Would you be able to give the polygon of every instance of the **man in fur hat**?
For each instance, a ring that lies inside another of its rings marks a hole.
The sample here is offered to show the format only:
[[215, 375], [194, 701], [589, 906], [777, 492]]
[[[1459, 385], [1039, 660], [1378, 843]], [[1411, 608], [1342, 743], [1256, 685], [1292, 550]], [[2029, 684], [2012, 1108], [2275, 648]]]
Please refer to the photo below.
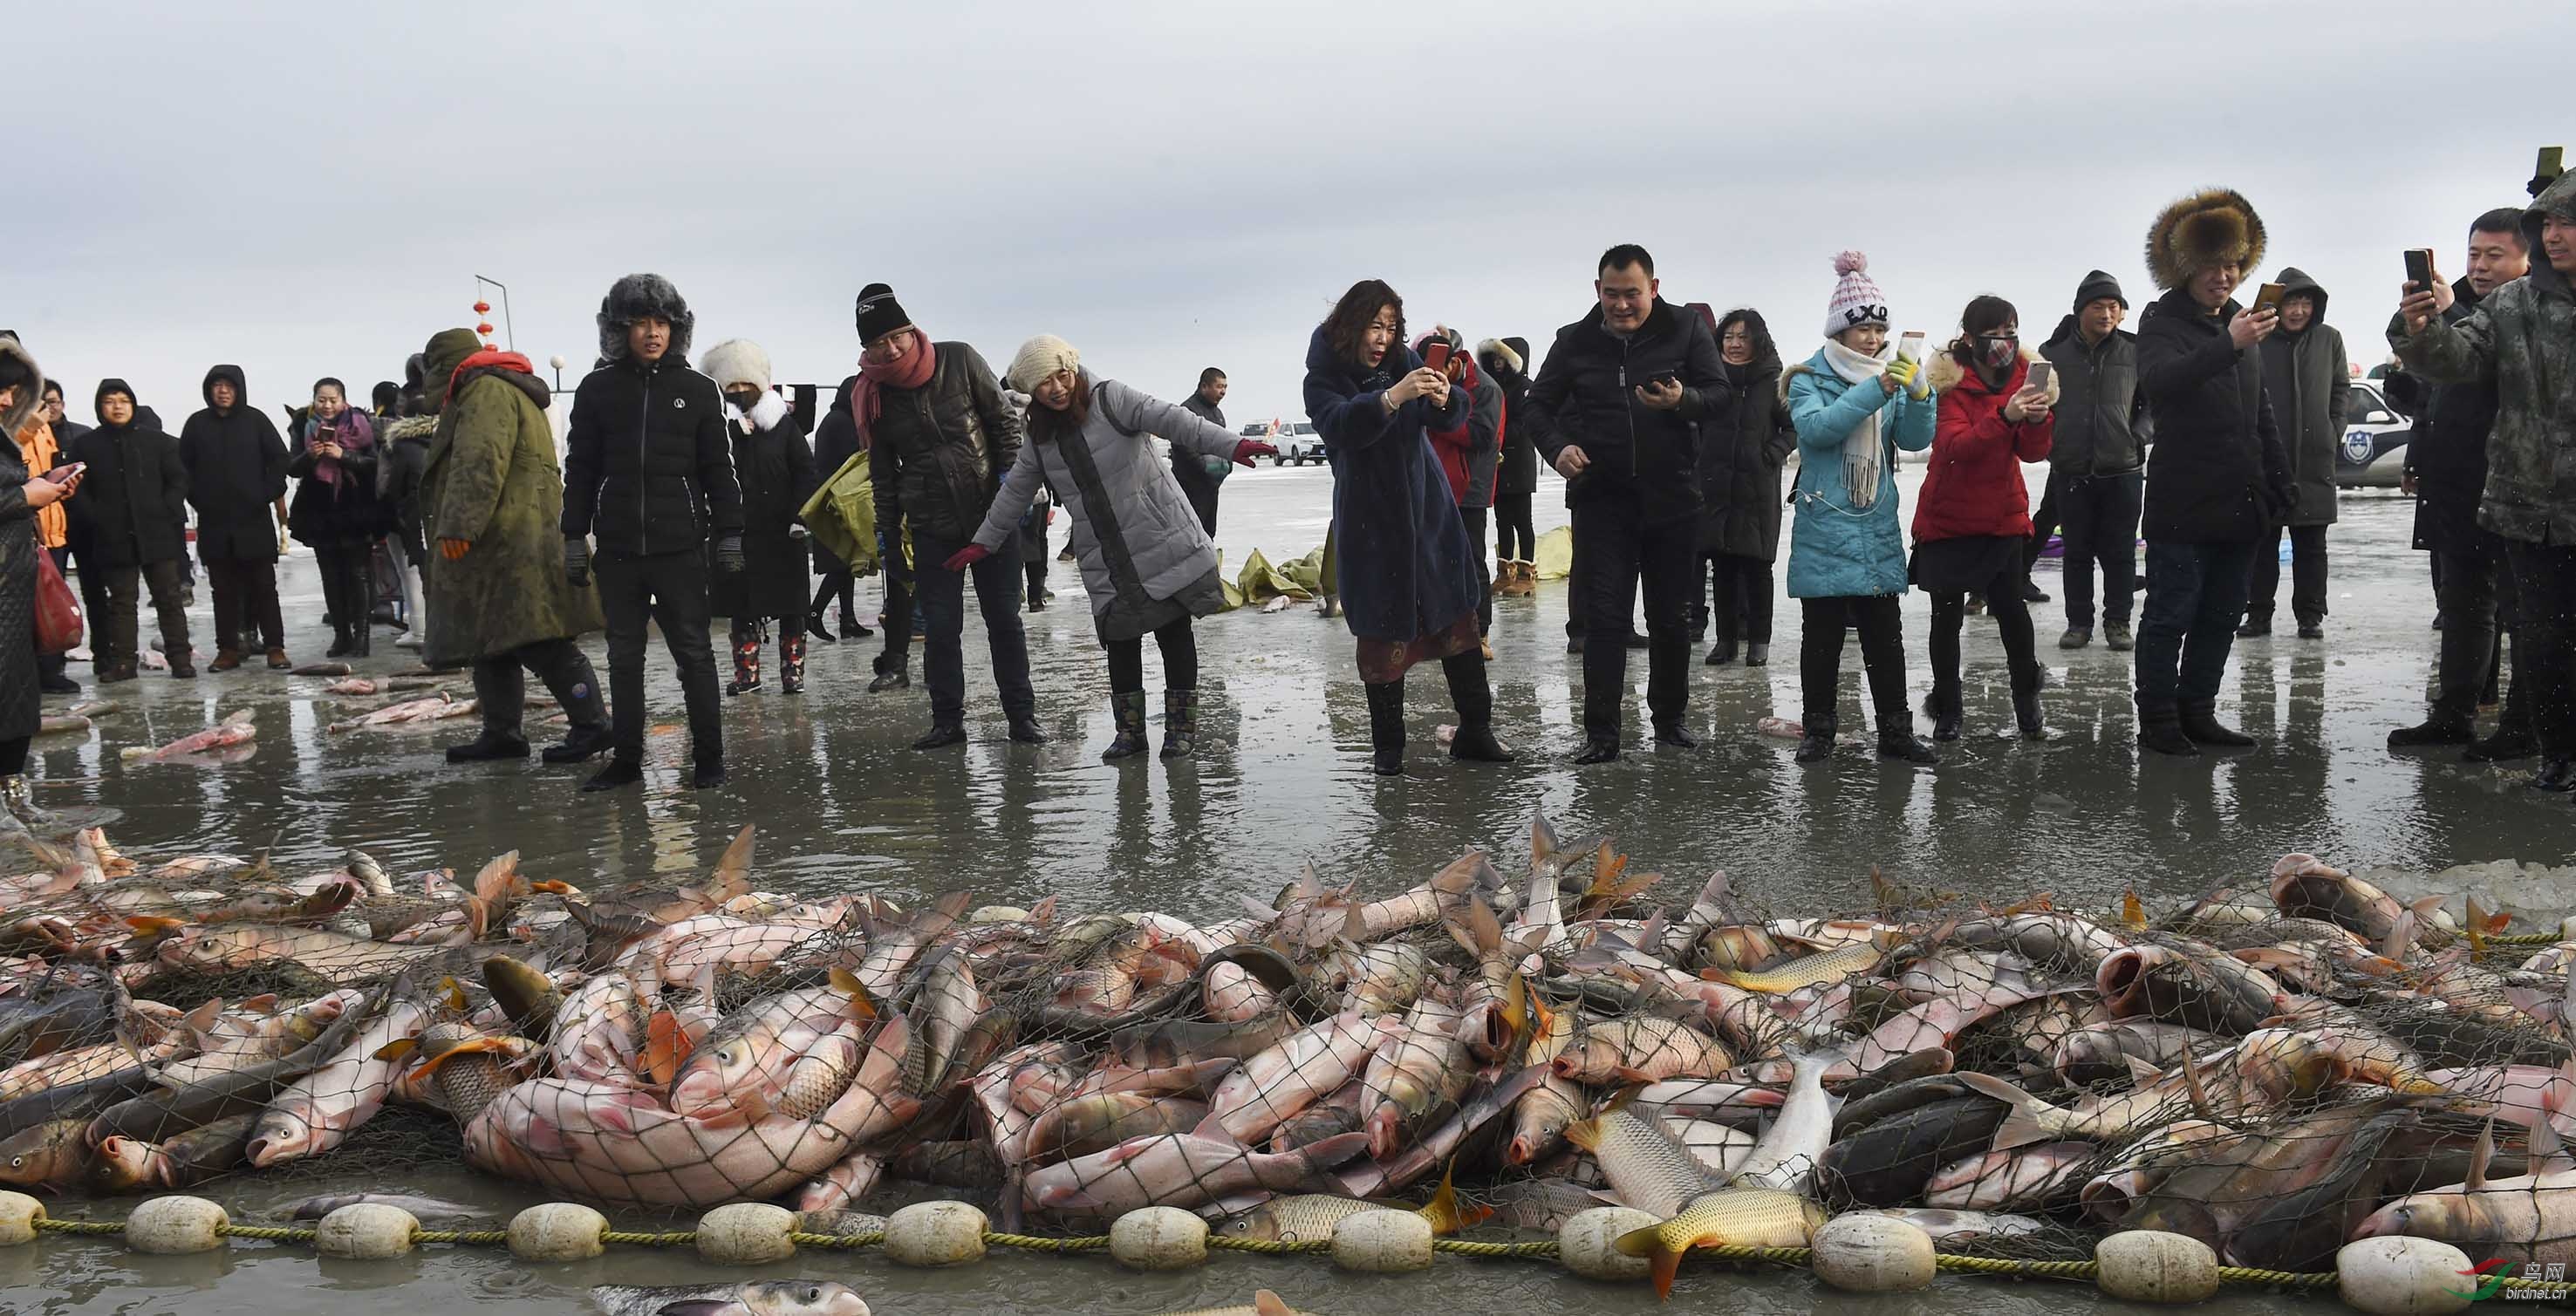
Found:
[[2140, 745], [2170, 755], [2197, 755], [2201, 745], [2241, 749], [2257, 742], [2216, 722], [2215, 701], [2246, 599], [2250, 562], [2266, 532], [2295, 506], [2296, 496], [2256, 348], [2279, 327], [2275, 312], [2243, 308], [2231, 296], [2244, 276], [2259, 265], [2265, 245], [2264, 227], [2249, 203], [2235, 191], [2211, 188], [2177, 202], [2160, 214], [2147, 237], [2147, 264], [2163, 295], [2143, 316], [2137, 349], [2141, 385], [2157, 428], [2145, 486], [2143, 524], [2147, 547], [2147, 596], [2134, 650]]

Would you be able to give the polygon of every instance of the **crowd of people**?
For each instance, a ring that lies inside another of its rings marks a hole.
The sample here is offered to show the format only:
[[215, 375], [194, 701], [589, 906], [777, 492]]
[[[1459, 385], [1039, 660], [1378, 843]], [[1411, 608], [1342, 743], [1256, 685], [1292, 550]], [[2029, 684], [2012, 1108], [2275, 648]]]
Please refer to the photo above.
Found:
[[[2137, 315], [2112, 274], [2090, 271], [2035, 349], [2013, 302], [1979, 295], [1944, 345], [1902, 334], [1862, 252], [1839, 254], [1817, 346], [1791, 365], [1761, 312], [1665, 300], [1651, 253], [1621, 244], [1597, 262], [1591, 308], [1547, 342], [1408, 330], [1403, 297], [1377, 278], [1354, 283], [1309, 339], [1303, 394], [1334, 478], [1322, 591], [1355, 640], [1377, 773], [1405, 771], [1405, 676], [1436, 659], [1456, 715], [1453, 759], [1510, 762], [1492, 722], [1493, 600], [1535, 590], [1531, 507], [1541, 460], [1562, 476], [1573, 528], [1568, 635], [1583, 672], [1578, 765], [1620, 757], [1629, 652], [1643, 650], [1652, 739], [1687, 750], [1691, 663], [1766, 665], [1785, 507], [1787, 593], [1801, 605], [1802, 763], [1834, 753], [1841, 658], [1856, 630], [1880, 756], [1929, 765], [1966, 722], [1960, 639], [1971, 614], [1997, 624], [2019, 734], [2047, 736], [2030, 566], [2062, 529], [2067, 650], [2100, 634], [2133, 660], [2139, 745], [2172, 756], [2254, 744], [2215, 715], [2234, 639], [2269, 634], [2286, 533], [2298, 636], [2322, 637], [2335, 463], [2354, 375], [2322, 286], [2288, 268], [2250, 306], [2239, 294], [2266, 257], [2265, 226], [2242, 194], [2212, 189], [2178, 200], [2150, 225], [2147, 267], [2161, 294]], [[524, 357], [445, 330], [361, 408], [338, 379], [320, 379], [283, 432], [250, 403], [242, 370], [219, 364], [175, 437], [120, 379], [100, 381], [84, 428], [13, 335], [0, 340], [1, 522], [0, 625], [0, 793], [15, 809], [39, 693], [79, 688], [28, 638], [39, 551], [80, 569], [98, 682], [136, 677], [138, 594], [148, 588], [172, 676], [195, 676], [187, 613], [199, 564], [213, 595], [216, 670], [289, 666], [276, 587], [281, 525], [319, 564], [337, 656], [369, 654], [375, 625], [391, 625], [436, 668], [471, 668], [484, 725], [452, 762], [526, 758], [524, 674], [544, 682], [571, 724], [547, 762], [609, 758], [585, 790], [642, 780], [647, 620], [657, 625], [680, 678], [698, 787], [724, 782], [723, 700], [759, 690], [773, 629], [780, 690], [802, 692], [808, 643], [866, 638], [853, 580], [881, 563], [887, 582], [872, 692], [909, 688], [911, 641], [923, 643], [931, 751], [965, 740], [964, 624], [970, 583], [1011, 740], [1043, 742], [1020, 613], [1045, 606], [1046, 524], [1064, 512], [1110, 679], [1114, 762], [1149, 749], [1143, 640], [1162, 657], [1164, 758], [1193, 752], [1200, 705], [1195, 621], [1225, 606], [1213, 538], [1224, 474], [1274, 450], [1225, 426], [1226, 372], [1210, 367], [1178, 406], [1095, 371], [1060, 337], [1031, 337], [999, 374], [971, 344], [931, 338], [882, 282], [857, 295], [858, 362], [809, 436], [759, 344], [737, 338], [689, 360], [695, 317], [667, 279], [621, 278], [599, 308], [599, 362], [573, 392], [560, 470], [546, 387]], [[2415, 419], [2407, 466], [2443, 619], [2438, 697], [2391, 746], [2461, 745], [2482, 761], [2541, 755], [2534, 786], [2576, 792], [2576, 294], [2576, 179], [2533, 180], [2534, 205], [2479, 215], [2460, 282], [2406, 283], [2387, 337], [2402, 366], [2385, 387]], [[1930, 595], [1930, 742], [1916, 734], [1899, 598], [1916, 587]], [[2510, 630], [2513, 680], [2495, 733], [2475, 733]], [[1909, 526], [1896, 478], [1900, 453], [1930, 453]], [[578, 639], [604, 629], [610, 676], [604, 692]], [[712, 618], [727, 618], [733, 680], [720, 679]], [[2022, 471], [2049, 468], [2036, 517]]]

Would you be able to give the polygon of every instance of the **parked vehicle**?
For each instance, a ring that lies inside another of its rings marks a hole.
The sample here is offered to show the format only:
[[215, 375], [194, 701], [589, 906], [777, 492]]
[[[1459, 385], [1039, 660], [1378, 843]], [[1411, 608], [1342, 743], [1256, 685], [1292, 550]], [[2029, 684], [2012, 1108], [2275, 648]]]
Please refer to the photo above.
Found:
[[2390, 406], [2376, 381], [2358, 378], [2352, 383], [2351, 410], [2337, 454], [2336, 481], [2338, 488], [2395, 488], [2400, 487], [2411, 425]]

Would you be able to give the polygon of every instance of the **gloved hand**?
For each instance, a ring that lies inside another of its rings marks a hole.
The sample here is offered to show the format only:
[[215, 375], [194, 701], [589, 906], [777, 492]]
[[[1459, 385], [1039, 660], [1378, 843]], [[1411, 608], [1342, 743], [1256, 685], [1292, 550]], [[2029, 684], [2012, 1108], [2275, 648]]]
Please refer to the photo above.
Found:
[[451, 538], [442, 538], [437, 541], [440, 554], [445, 560], [452, 561], [461, 560], [470, 550], [472, 546], [471, 541]]
[[978, 544], [970, 544], [950, 556], [943, 564], [944, 569], [953, 572], [963, 572], [973, 565], [984, 560], [990, 556], [992, 551]]
[[1908, 388], [1913, 384], [1919, 371], [1917, 363], [1900, 357], [1890, 362], [1885, 369], [1885, 375], [1900, 388]]
[[564, 544], [564, 563], [568, 580], [576, 588], [587, 587], [591, 582], [591, 556], [589, 543], [585, 537], [566, 537]]
[[1245, 439], [1238, 442], [1235, 446], [1232, 461], [1247, 468], [1254, 467], [1256, 457], [1277, 457], [1277, 449], [1271, 444], [1258, 440]]
[[2268, 486], [2268, 495], [2271, 505], [2267, 512], [2269, 519], [2276, 521], [2285, 521], [2297, 508], [2299, 501], [2298, 491], [2295, 482], [2284, 480]]
[[741, 573], [746, 567], [741, 534], [729, 533], [719, 537], [714, 544], [714, 565], [720, 571], [730, 573]]
[[800, 523], [791, 523], [788, 533], [791, 540], [802, 541], [808, 538], [810, 533], [807, 527]]

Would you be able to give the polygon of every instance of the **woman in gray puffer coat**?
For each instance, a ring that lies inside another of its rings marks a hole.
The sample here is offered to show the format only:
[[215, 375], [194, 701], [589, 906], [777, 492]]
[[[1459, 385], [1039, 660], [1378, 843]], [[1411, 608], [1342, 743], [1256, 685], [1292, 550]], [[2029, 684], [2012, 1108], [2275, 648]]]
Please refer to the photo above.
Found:
[[1008, 387], [1031, 394], [1027, 438], [972, 541], [945, 564], [954, 572], [988, 556], [1015, 534], [1042, 483], [1053, 488], [1072, 522], [1072, 538], [1102, 646], [1108, 650], [1116, 737], [1102, 756], [1105, 762], [1141, 753], [1146, 744], [1141, 642], [1151, 632], [1164, 658], [1166, 723], [1161, 758], [1189, 755], [1195, 736], [1197, 661], [1192, 621], [1224, 606], [1214, 546], [1162, 457], [1158, 437], [1181, 449], [1248, 465], [1274, 450], [1119, 383], [1084, 372], [1072, 345], [1044, 334], [1022, 345], [1007, 375]]

